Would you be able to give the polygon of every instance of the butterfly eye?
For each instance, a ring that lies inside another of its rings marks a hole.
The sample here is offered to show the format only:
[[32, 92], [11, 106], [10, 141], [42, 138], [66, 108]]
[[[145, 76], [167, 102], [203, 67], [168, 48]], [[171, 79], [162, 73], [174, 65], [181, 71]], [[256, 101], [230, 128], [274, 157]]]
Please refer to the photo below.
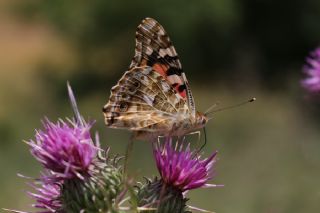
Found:
[[127, 111], [128, 107], [128, 104], [124, 102], [122, 102], [121, 104], [120, 102], [119, 108], [120, 112], [123, 112]]
[[204, 115], [201, 119], [202, 121], [202, 125], [205, 125], [207, 122], [206, 116], [205, 118]]
[[203, 126], [205, 123], [206, 125], [206, 120], [204, 118], [202, 121]]

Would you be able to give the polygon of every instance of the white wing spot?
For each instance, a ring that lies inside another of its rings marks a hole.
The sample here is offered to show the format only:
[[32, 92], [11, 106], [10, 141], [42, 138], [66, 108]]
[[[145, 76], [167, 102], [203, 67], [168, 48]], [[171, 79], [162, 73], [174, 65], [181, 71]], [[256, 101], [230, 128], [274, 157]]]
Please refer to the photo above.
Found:
[[148, 46], [146, 49], [146, 53], [147, 55], [151, 55], [153, 51], [153, 49], [152, 48]]
[[162, 81], [161, 84], [162, 88], [164, 92], [168, 92], [170, 89], [170, 87], [166, 82]]
[[162, 57], [165, 57], [167, 55], [171, 57], [177, 56], [176, 55], [174, 49], [173, 49], [170, 47], [169, 47], [165, 49], [161, 48], [159, 51], [159, 55]]
[[178, 83], [176, 84], [182, 85], [183, 83], [183, 82], [179, 76], [175, 75], [171, 75], [167, 77], [168, 81], [172, 83], [170, 84]]
[[144, 75], [149, 75], [149, 74], [152, 70], [152, 68], [150, 67], [148, 67], [144, 69], [141, 71]]
[[146, 103], [151, 106], [153, 105], [154, 97], [147, 95], [143, 95], [143, 98]]
[[148, 77], [144, 75], [144, 74], [140, 72], [136, 72], [134, 75], [134, 79], [135, 78], [141, 82], [145, 85], [149, 85], [149, 81]]

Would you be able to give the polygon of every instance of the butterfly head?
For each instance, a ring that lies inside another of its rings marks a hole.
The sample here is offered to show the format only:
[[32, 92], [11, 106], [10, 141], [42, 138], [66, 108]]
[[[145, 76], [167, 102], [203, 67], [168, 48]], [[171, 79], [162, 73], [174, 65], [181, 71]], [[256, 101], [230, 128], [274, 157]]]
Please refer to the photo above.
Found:
[[208, 118], [205, 114], [201, 112], [197, 112], [196, 115], [196, 122], [195, 127], [196, 125], [197, 129], [203, 128], [205, 126], [209, 119]]

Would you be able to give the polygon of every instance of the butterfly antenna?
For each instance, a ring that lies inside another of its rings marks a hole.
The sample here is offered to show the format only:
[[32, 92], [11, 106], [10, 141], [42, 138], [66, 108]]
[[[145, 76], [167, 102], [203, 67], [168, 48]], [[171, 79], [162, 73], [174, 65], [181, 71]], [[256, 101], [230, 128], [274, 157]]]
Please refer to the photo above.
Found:
[[205, 113], [206, 116], [210, 114], [226, 110], [238, 107], [246, 104], [249, 103], [256, 101], [256, 98], [254, 97], [246, 101], [233, 105], [229, 106], [214, 110], [208, 111], [210, 112]]
[[220, 103], [221, 102], [217, 102], [215, 103], [207, 109], [204, 113], [205, 114], [209, 113], [213, 108], [217, 107]]

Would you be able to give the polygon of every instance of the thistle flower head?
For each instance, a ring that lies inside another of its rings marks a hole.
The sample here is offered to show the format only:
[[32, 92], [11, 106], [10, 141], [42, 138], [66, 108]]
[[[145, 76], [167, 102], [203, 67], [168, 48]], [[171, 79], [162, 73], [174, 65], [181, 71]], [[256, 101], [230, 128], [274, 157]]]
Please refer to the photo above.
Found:
[[70, 178], [79, 177], [88, 172], [91, 163], [96, 154], [96, 149], [93, 144], [90, 134], [91, 125], [88, 124], [80, 125], [72, 121], [65, 122], [61, 120], [56, 123], [51, 122], [47, 119], [43, 122], [44, 130], [37, 131], [35, 140], [32, 140], [28, 143], [31, 147], [31, 152], [38, 161], [46, 168], [54, 172], [59, 176], [65, 178]]
[[167, 138], [165, 143], [162, 145], [159, 143], [155, 143], [154, 148], [154, 156], [156, 161], [157, 167], [161, 176], [163, 182], [167, 185], [173, 187], [182, 191], [182, 192], [193, 189], [206, 186], [208, 181], [213, 177], [212, 172], [213, 166], [216, 161], [216, 156], [217, 152], [214, 152], [209, 158], [203, 159], [199, 158], [202, 157], [195, 151], [190, 151], [190, 144], [184, 144], [185, 142], [179, 145], [178, 142], [174, 147], [172, 142], [172, 138]]
[[89, 168], [93, 160], [97, 153], [97, 148], [94, 146], [93, 141], [90, 135], [90, 129], [92, 125], [85, 122], [78, 111], [74, 96], [69, 85], [69, 94], [71, 103], [74, 111], [75, 119], [66, 121], [60, 120], [55, 124], [47, 119], [43, 122], [44, 129], [37, 131], [35, 139], [28, 142], [31, 147], [31, 152], [36, 159], [46, 168], [56, 173], [57, 176], [65, 179], [76, 178], [76, 177], [81, 178], [89, 173]]
[[312, 93], [319, 93], [320, 91], [320, 47], [318, 47], [318, 48], [314, 50], [306, 60], [306, 64], [303, 68], [303, 71], [306, 73], [307, 77], [303, 80], [301, 82], [302, 86], [307, 90]]

